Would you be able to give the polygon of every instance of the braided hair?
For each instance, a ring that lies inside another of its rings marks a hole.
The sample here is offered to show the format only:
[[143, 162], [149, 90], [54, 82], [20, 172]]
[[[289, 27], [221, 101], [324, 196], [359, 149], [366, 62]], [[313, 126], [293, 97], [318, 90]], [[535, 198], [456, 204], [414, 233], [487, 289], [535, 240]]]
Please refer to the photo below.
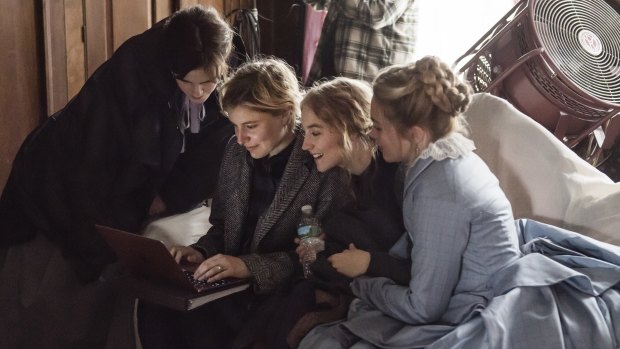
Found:
[[415, 125], [428, 129], [432, 143], [453, 131], [465, 133], [464, 126], [465, 124], [461, 115], [467, 108], [471, 100], [472, 91], [469, 85], [458, 78], [446, 63], [433, 56], [427, 56], [413, 63], [396, 65], [383, 69], [374, 80], [373, 87], [373, 97], [383, 110], [387, 118], [401, 133]]

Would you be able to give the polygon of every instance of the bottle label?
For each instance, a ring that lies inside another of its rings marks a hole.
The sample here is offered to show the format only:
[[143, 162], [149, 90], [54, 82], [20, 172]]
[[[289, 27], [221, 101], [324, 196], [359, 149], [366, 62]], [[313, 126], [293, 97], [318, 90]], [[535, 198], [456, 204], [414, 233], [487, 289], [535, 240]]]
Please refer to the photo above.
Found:
[[311, 225], [306, 225], [298, 227], [297, 233], [300, 238], [309, 237], [316, 237], [320, 235], [320, 228], [319, 226]]

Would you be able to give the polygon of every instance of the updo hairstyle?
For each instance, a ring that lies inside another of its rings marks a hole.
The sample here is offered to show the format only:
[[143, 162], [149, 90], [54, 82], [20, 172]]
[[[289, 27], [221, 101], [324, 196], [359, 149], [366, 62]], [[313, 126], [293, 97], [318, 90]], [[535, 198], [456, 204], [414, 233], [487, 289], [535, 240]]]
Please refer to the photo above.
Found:
[[445, 136], [452, 131], [466, 132], [464, 128], [465, 123], [461, 115], [469, 105], [472, 93], [469, 85], [458, 78], [447, 64], [432, 56], [427, 56], [413, 63], [397, 65], [383, 69], [374, 80], [373, 87], [373, 97], [382, 109], [386, 117], [402, 135], [413, 126], [420, 126], [428, 131], [433, 142]]

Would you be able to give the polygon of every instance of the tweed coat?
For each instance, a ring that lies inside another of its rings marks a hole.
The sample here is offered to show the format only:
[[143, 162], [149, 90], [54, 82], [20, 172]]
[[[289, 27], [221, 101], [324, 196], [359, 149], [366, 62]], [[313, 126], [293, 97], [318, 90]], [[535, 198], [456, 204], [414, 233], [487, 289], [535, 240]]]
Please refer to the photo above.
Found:
[[273, 291], [296, 272], [300, 272], [298, 257], [295, 251], [296, 228], [301, 216], [301, 207], [308, 204], [312, 205], [318, 218], [322, 219], [337, 202], [337, 191], [344, 186], [338, 184], [343, 178], [340, 168], [324, 173], [318, 172], [310, 155], [302, 149], [303, 135], [296, 134], [295, 144], [272, 202], [259, 218], [251, 241], [250, 254], [242, 255], [243, 237], [243, 227], [248, 211], [253, 169], [253, 161], [245, 148], [236, 142], [236, 137], [232, 138], [225, 151], [210, 218], [212, 226], [206, 234], [194, 245], [205, 252], [207, 258], [220, 253], [238, 256], [245, 262], [250, 272], [255, 292], [260, 294]]

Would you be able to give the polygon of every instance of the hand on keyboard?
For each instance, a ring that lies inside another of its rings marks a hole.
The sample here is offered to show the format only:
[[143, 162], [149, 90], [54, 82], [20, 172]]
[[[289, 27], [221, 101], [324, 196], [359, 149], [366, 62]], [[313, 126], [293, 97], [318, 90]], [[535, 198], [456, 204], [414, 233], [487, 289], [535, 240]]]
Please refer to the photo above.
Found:
[[193, 277], [193, 272], [188, 270], [183, 270], [184, 274], [197, 290], [201, 291], [213, 289], [222, 287], [230, 283], [230, 279], [223, 279], [213, 282], [208, 282], [204, 280], [198, 280]]

